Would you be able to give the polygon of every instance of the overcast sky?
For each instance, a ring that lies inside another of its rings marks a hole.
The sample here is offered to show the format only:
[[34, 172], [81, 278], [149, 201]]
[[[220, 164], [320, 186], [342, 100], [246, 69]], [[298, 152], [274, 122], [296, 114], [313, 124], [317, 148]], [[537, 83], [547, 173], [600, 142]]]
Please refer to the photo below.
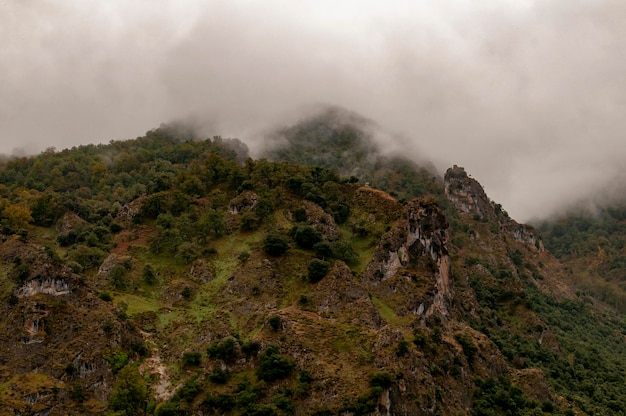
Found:
[[453, 164], [461, 165], [484, 185], [490, 197], [500, 203], [518, 220], [543, 216], [609, 184], [626, 171], [626, 3], [622, 0], [438, 0], [422, 1], [260, 0], [254, 1], [140, 0], [0, 0], [0, 153], [16, 153], [133, 138], [164, 122], [192, 117], [210, 127], [207, 131], [241, 139], [258, 151], [263, 131], [318, 104], [338, 105], [371, 118], [387, 130], [405, 137], [406, 155], [430, 158], [442, 172]]

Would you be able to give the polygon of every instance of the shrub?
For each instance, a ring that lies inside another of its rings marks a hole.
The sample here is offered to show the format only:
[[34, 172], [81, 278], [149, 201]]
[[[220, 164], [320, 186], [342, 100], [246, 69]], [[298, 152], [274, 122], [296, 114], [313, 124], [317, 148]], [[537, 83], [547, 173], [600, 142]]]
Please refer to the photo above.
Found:
[[105, 252], [97, 248], [93, 247], [89, 247], [82, 245], [80, 245], [66, 254], [68, 259], [74, 261], [81, 265], [85, 270], [96, 268], [102, 263], [106, 256]]
[[469, 364], [473, 363], [476, 352], [477, 354], [478, 349], [469, 336], [464, 334], [456, 334], [455, 338], [461, 346]]
[[154, 285], [157, 281], [157, 276], [156, 272], [154, 268], [151, 264], [146, 264], [146, 265], [143, 270], [142, 275], [143, 280], [146, 284], [150, 285]]
[[342, 202], [339, 202], [331, 208], [331, 212], [334, 219], [337, 224], [341, 224], [345, 222], [348, 218], [350, 214], [350, 206]]
[[289, 248], [288, 242], [284, 238], [279, 235], [274, 234], [270, 234], [264, 239], [263, 249], [266, 254], [272, 256], [280, 256], [284, 254]]
[[280, 329], [281, 325], [281, 318], [278, 316], [273, 316], [269, 318], [268, 322], [271, 328], [276, 331]]
[[436, 344], [440, 344], [442, 341], [442, 331], [440, 327], [436, 326], [437, 327], [434, 327], [431, 333], [431, 340]]
[[331, 247], [328, 243], [324, 242], [317, 242], [313, 247], [316, 257], [325, 260], [333, 257], [333, 251]]
[[210, 381], [216, 384], [225, 384], [229, 381], [231, 377], [231, 373], [228, 370], [216, 369], [209, 373], [208, 377]]
[[307, 225], [305, 226], [297, 226], [293, 228], [291, 232], [292, 236], [296, 242], [301, 248], [308, 249], [312, 249], [314, 245], [322, 240], [321, 234], [312, 227]]
[[393, 383], [393, 378], [388, 373], [379, 373], [374, 373], [370, 379], [370, 387], [379, 387], [383, 389], [390, 388]]
[[186, 352], [183, 354], [182, 361], [184, 366], [191, 367], [196, 367], [200, 365], [201, 363], [201, 354], [198, 352]]
[[338, 241], [333, 243], [332, 247], [333, 255], [334, 257], [343, 261], [349, 265], [353, 265], [358, 261], [359, 257], [357, 253], [349, 242]]
[[260, 345], [259, 343], [255, 341], [251, 341], [251, 342], [244, 343], [241, 348], [243, 353], [248, 357], [256, 355], [260, 349]]
[[189, 299], [192, 297], [193, 293], [192, 289], [190, 287], [186, 286], [181, 292], [181, 294], [185, 299]]
[[247, 410], [252, 410], [253, 406], [257, 401], [260, 395], [255, 391], [243, 390], [238, 393], [236, 399], [236, 404], [240, 409]]
[[396, 356], [399, 357], [403, 356], [407, 354], [409, 350], [409, 342], [405, 340], [401, 340], [400, 342], [399, 340], [398, 346], [396, 350]]
[[238, 260], [241, 262], [244, 262], [248, 260], [250, 256], [250, 253], [247, 251], [243, 251], [245, 252], [241, 252], [238, 256]]
[[67, 375], [71, 377], [76, 373], [76, 368], [72, 362], [71, 362], [67, 364], [64, 370]]
[[426, 341], [426, 338], [422, 331], [418, 329], [414, 329], [414, 335], [413, 342], [415, 345], [420, 347], [425, 345]]
[[306, 209], [301, 207], [302, 208], [298, 208], [293, 211], [294, 220], [297, 222], [303, 222], [307, 220], [307, 214]]
[[13, 293], [11, 293], [8, 298], [7, 301], [10, 306], [14, 306], [15, 305], [19, 302], [19, 298]]
[[270, 346], [262, 353], [256, 373], [258, 378], [265, 381], [275, 381], [289, 376], [292, 372], [294, 368], [294, 364], [289, 360], [285, 358], [278, 353], [278, 349], [274, 346]]
[[260, 224], [259, 219], [251, 212], [246, 212], [242, 214], [240, 228], [242, 232], [249, 232], [257, 230]]
[[292, 400], [288, 394], [282, 393], [278, 393], [280, 394], [275, 395], [272, 399], [273, 404], [280, 410], [281, 410], [287, 414], [294, 414], [294, 408]]
[[72, 386], [71, 391], [70, 393], [73, 400], [79, 403], [83, 403], [85, 401], [86, 397], [85, 391], [80, 383], [74, 383]]
[[112, 373], [116, 374], [123, 368], [125, 367], [129, 360], [128, 353], [120, 351], [116, 351], [109, 355], [105, 355], [103, 358], [108, 362], [111, 367]]
[[326, 276], [329, 270], [330, 266], [328, 262], [318, 259], [313, 259], [308, 266], [308, 279], [311, 283], [315, 283], [319, 281]]
[[181, 416], [185, 414], [184, 410], [180, 408], [180, 404], [177, 402], [168, 402], [159, 407], [155, 413], [156, 416]]
[[235, 398], [229, 394], [221, 393], [215, 396], [210, 396], [206, 397], [201, 406], [207, 411], [212, 410], [216, 411], [220, 411], [224, 413], [227, 413], [232, 410], [235, 406]]
[[184, 383], [182, 387], [176, 392], [175, 398], [178, 398], [179, 400], [183, 400], [189, 403], [193, 401], [202, 390], [202, 383], [198, 379], [198, 375], [195, 375]]
[[238, 355], [237, 350], [235, 346], [235, 342], [233, 338], [228, 338], [220, 342], [216, 342], [210, 345], [207, 349], [207, 354], [210, 358], [223, 360], [224, 361], [231, 361], [235, 359]]
[[127, 274], [128, 270], [122, 265], [118, 263], [111, 271], [109, 275], [110, 280], [112, 285], [117, 289], [122, 290], [126, 288], [128, 284]]

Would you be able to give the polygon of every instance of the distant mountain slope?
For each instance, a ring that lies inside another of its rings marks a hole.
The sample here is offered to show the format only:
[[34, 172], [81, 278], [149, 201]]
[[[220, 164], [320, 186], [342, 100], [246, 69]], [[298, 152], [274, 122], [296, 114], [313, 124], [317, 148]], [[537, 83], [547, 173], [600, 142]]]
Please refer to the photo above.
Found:
[[616, 308], [622, 312], [626, 312], [626, 201], [596, 208], [594, 213], [583, 210], [571, 212], [565, 215], [541, 222], [538, 227], [543, 236], [546, 247], [571, 269], [575, 276], [577, 286], [583, 291]]
[[394, 152], [383, 152], [382, 143], [377, 143], [375, 137], [378, 128], [373, 122], [341, 108], [328, 108], [313, 116], [306, 118], [295, 124], [278, 130], [268, 137], [275, 145], [264, 156], [271, 160], [282, 161], [296, 164], [315, 165], [336, 169], [342, 176], [358, 178], [363, 183], [368, 183], [372, 186], [392, 193], [400, 198], [409, 198], [427, 195], [442, 195], [443, 191], [442, 181], [432, 164], [420, 165]]

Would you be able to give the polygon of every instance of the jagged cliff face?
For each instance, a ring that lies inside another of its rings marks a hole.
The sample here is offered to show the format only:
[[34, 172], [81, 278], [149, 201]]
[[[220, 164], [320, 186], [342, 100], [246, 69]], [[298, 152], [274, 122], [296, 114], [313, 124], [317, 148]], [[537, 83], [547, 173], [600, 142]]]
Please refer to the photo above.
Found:
[[463, 168], [455, 165], [445, 173], [445, 195], [454, 205], [460, 213], [474, 217], [476, 219], [486, 222], [497, 222], [501, 230], [512, 236], [515, 240], [523, 243], [531, 249], [536, 249], [543, 252], [544, 248], [538, 234], [534, 228], [528, 225], [520, 224], [510, 218], [500, 205], [490, 201], [479, 182], [474, 179], [469, 177]]
[[412, 270], [416, 273], [428, 273], [433, 283], [433, 297], [424, 297], [412, 312], [419, 316], [428, 317], [435, 314], [442, 318], [447, 318], [449, 314], [449, 303], [453, 295], [453, 284], [451, 280], [451, 265], [447, 245], [448, 236], [447, 232], [448, 224], [443, 213], [434, 201], [420, 200], [414, 200], [405, 207], [403, 217], [387, 235], [383, 236], [374, 254], [374, 259], [368, 266], [366, 273], [370, 282], [376, 285], [380, 281], [384, 282], [401, 276]]
[[[103, 356], [128, 345], [131, 340], [139, 338], [116, 316], [113, 306], [101, 300], [68, 268], [48, 256], [42, 248], [14, 237], [3, 239], [0, 245], [1, 260], [0, 269], [6, 276], [15, 279], [12, 305], [0, 305], [0, 312], [4, 317], [0, 329], [0, 373], [6, 388], [0, 396], [0, 414], [35, 414], [39, 415], [60, 414], [83, 414], [87, 408], [74, 409], [70, 386], [79, 386], [84, 395], [106, 400], [113, 386], [114, 376]], [[90, 410], [98, 413], [97, 405]]]

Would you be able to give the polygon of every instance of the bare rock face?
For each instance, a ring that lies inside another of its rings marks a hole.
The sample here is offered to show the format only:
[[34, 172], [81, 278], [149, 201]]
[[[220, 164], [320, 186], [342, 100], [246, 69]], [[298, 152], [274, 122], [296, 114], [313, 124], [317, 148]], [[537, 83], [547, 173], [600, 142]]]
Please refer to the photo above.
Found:
[[544, 248], [538, 234], [534, 228], [530, 226], [518, 223], [509, 217], [499, 204], [490, 201], [479, 182], [474, 179], [469, 177], [463, 168], [455, 165], [448, 169], [445, 175], [445, 195], [455, 206], [460, 213], [471, 215], [483, 221], [493, 221], [498, 222], [501, 231], [505, 232], [515, 240], [524, 244], [530, 249], [543, 252]]
[[324, 279], [317, 284], [313, 301], [317, 306], [317, 311], [320, 316], [324, 318], [334, 319], [339, 318], [351, 320], [351, 322], [375, 328], [380, 326], [382, 321], [375, 306], [372, 302], [366, 289], [355, 281], [348, 266], [343, 261], [336, 261], [332, 268]]
[[132, 220], [135, 216], [139, 214], [142, 206], [147, 197], [146, 196], [142, 196], [138, 198], [123, 206], [119, 211], [117, 217], [118, 220], [128, 221]]
[[123, 265], [128, 262], [132, 261], [132, 256], [121, 256], [115, 253], [111, 253], [102, 263], [98, 270], [98, 277], [106, 277], [118, 266]]
[[372, 261], [368, 266], [365, 275], [366, 279], [374, 284], [378, 282], [391, 279], [404, 269], [414, 269], [416, 274], [423, 275], [425, 270], [434, 276], [434, 287], [430, 299], [425, 299], [425, 303], [416, 309], [416, 313], [422, 314], [426, 317], [436, 314], [444, 318], [449, 316], [449, 303], [452, 298], [451, 263], [448, 253], [447, 242], [448, 237], [447, 232], [448, 224], [443, 213], [434, 201], [417, 199], [408, 204], [404, 213], [404, 219], [399, 221], [396, 226], [382, 238], [377, 247]]
[[448, 169], [444, 177], [445, 183], [445, 195], [455, 206], [461, 213], [477, 215], [483, 220], [496, 220], [497, 215], [494, 208], [479, 182], [468, 176], [463, 167], [454, 166]]
[[213, 280], [216, 276], [216, 271], [215, 266], [205, 259], [198, 259], [192, 263], [190, 269], [189, 274], [197, 279], [203, 283], [207, 283]]
[[308, 223], [321, 233], [324, 240], [333, 241], [339, 237], [339, 230], [332, 216], [324, 211], [320, 206], [310, 201], [305, 200], [302, 202], [307, 213], [307, 219]]
[[251, 191], [245, 191], [231, 201], [229, 207], [229, 213], [232, 215], [236, 215], [241, 213], [244, 211], [252, 209], [255, 207], [260, 197], [255, 193]]
[[62, 217], [58, 223], [56, 228], [59, 234], [66, 234], [75, 231], [88, 222], [81, 218], [76, 214], [72, 212], [66, 212]]
[[63, 279], [51, 277], [44, 278], [40, 277], [27, 282], [17, 290], [17, 297], [29, 297], [41, 293], [54, 296], [60, 296], [70, 294], [70, 286], [68, 282]]

